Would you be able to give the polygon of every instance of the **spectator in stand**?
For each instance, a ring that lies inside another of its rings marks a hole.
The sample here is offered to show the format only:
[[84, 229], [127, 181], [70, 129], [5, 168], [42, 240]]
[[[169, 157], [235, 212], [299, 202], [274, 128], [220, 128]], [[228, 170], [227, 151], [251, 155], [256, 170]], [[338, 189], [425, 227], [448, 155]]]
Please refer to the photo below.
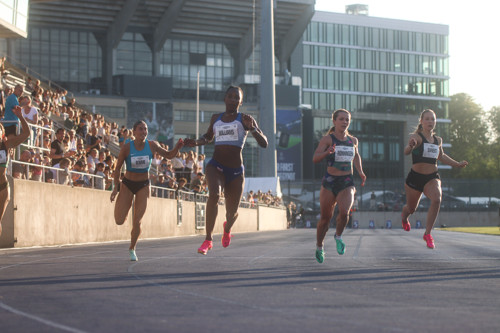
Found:
[[73, 171], [80, 172], [78, 173], [73, 172], [72, 175], [72, 182], [74, 186], [81, 187], [89, 187], [90, 183], [89, 184], [89, 179], [82, 174], [86, 172], [86, 167], [85, 163], [81, 160], [77, 160], [74, 166], [73, 167]]
[[102, 141], [102, 137], [97, 136], [97, 129], [96, 127], [92, 127], [90, 133], [91, 134], [87, 136], [86, 141], [86, 150], [89, 151], [95, 148], [97, 151], [101, 150], [102, 146], [101, 145]]
[[14, 89], [14, 91], [11, 95], [6, 98], [5, 108], [4, 121], [3, 125], [5, 129], [5, 135], [9, 137], [10, 136], [16, 135], [17, 131], [17, 124], [19, 120], [18, 116], [15, 115], [14, 109], [19, 106], [19, 102], [18, 98], [23, 94], [24, 90], [24, 86], [21, 84], [17, 84]]
[[64, 126], [68, 129], [71, 130], [75, 130], [76, 125], [75, 124], [74, 115], [75, 117], [75, 112], [70, 108], [68, 108], [67, 111], [67, 117], [64, 122]]
[[89, 126], [85, 113], [82, 113], [79, 117], [77, 132], [77, 134], [83, 138], [86, 138], [88, 134], [88, 130]]
[[97, 149], [95, 148], [93, 148], [89, 153], [89, 154], [87, 157], [87, 165], [89, 172], [90, 173], [94, 173], [96, 166], [97, 163], [99, 163], [99, 159], [98, 155], [99, 153]]
[[66, 158], [62, 158], [59, 163], [54, 166], [54, 168], [64, 169], [62, 170], [52, 170], [56, 172], [57, 172], [57, 178], [54, 179], [56, 179], [58, 184], [63, 185], [69, 185], [71, 182], [71, 175], [69, 170], [70, 164], [70, 159]]
[[[54, 176], [50, 168], [43, 168], [44, 180], [45, 182], [49, 183], [53, 183], [54, 181]], [[44, 155], [42, 160], [41, 165], [44, 166], [51, 167], [52, 163], [51, 162], [50, 156], [49, 158], [48, 155]]]
[[100, 162], [96, 164], [95, 175], [101, 177], [95, 177], [94, 187], [98, 189], [104, 189], [105, 187], [105, 178], [106, 176], [104, 172], [105, 167], [104, 163]]
[[193, 173], [193, 169], [195, 164], [196, 157], [195, 156], [195, 152], [193, 151], [188, 151], [185, 158], [185, 171], [184, 175], [186, 178], [187, 179], [187, 183], [190, 184], [191, 180], [191, 174]]
[[31, 77], [28, 76], [26, 81], [26, 85], [25, 87], [27, 91], [31, 93], [34, 89], [34, 84]]
[[[167, 180], [164, 175], [160, 173], [159, 175], [158, 173], [157, 179], [155, 183], [155, 186], [162, 188], [166, 188], [165, 189], [169, 187], [169, 184]], [[164, 190], [161, 189], [160, 188], [156, 194], [157, 197], [163, 198], [167, 198], [168, 196], [167, 194], [168, 192]]]
[[178, 152], [176, 156], [172, 159], [171, 160], [172, 166], [174, 170], [176, 179], [177, 178], [181, 178], [183, 176], [184, 168], [184, 161], [182, 158], [182, 153], [180, 152]]
[[0, 236], [2, 231], [1, 225], [1, 221], [5, 212], [8, 203], [10, 199], [10, 190], [8, 180], [6, 174], [7, 168], [9, 161], [9, 149], [15, 148], [29, 137], [30, 131], [28, 124], [22, 114], [22, 109], [18, 106], [13, 106], [12, 111], [16, 117], [18, 117], [21, 123], [21, 133], [17, 136], [5, 137], [3, 127], [0, 123]]
[[193, 191], [195, 187], [199, 186], [201, 192], [201, 186], [203, 182], [204, 178], [204, 174], [200, 172], [198, 172], [196, 178], [192, 178], [194, 179], [191, 181], [190, 187]]
[[198, 154], [197, 158], [197, 162], [196, 163], [198, 167], [198, 172], [200, 172], [204, 173], [204, 169], [205, 155], [203, 154]]
[[[28, 168], [28, 166], [24, 164], [14, 162], [12, 168], [12, 177], [18, 179], [31, 179], [30, 174], [31, 168]], [[24, 150], [21, 154], [19, 160], [21, 162], [27, 163], [31, 163], [32, 161], [32, 154], [30, 150]]]
[[63, 142], [65, 135], [65, 131], [63, 128], [59, 128], [56, 132], [56, 138], [51, 144], [51, 149], [49, 157], [50, 157], [52, 161], [52, 165], [59, 163], [62, 158], [67, 157], [71, 157], [75, 155], [75, 151], [71, 151], [65, 152], [64, 148], [64, 144]]
[[247, 196], [247, 201], [249, 202], [251, 207], [254, 207], [255, 205], [254, 193], [253, 190], [250, 190]]
[[[42, 179], [43, 172], [43, 168], [39, 167], [32, 167], [31, 170], [31, 180], [36, 181], [41, 181]], [[39, 165], [42, 165], [43, 159], [43, 157], [39, 154], [41, 153], [35, 153], [32, 159], [32, 163]]]
[[71, 151], [77, 151], [77, 144], [76, 131], [73, 129], [70, 130], [66, 132], [69, 138], [68, 145], [68, 150]]
[[37, 125], [38, 123], [38, 110], [34, 107], [32, 106], [31, 102], [31, 98], [28, 96], [23, 96], [19, 98], [20, 105], [22, 108], [23, 115], [29, 124], [32, 124]]

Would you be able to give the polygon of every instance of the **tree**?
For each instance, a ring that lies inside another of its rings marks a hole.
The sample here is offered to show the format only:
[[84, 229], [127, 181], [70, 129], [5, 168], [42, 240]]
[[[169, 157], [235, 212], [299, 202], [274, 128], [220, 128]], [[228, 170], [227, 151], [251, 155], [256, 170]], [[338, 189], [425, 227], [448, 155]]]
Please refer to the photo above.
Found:
[[464, 93], [460, 93], [452, 96], [449, 106], [449, 113], [451, 121], [450, 128], [450, 141], [452, 146], [450, 153], [451, 157], [457, 160], [465, 160], [469, 161], [469, 166], [464, 169], [455, 169], [451, 171], [451, 175], [458, 178], [492, 178], [495, 173], [493, 169], [496, 161], [491, 154], [491, 145], [488, 138], [488, 125], [486, 115], [483, 109], [479, 104], [475, 103], [472, 97]]

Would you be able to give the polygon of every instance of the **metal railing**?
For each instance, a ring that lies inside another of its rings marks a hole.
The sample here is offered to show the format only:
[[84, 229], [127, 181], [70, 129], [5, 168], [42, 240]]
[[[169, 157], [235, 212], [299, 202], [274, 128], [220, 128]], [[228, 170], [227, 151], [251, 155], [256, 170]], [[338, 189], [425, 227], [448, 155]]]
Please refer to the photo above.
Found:
[[[23, 171], [24, 179], [28, 180], [46, 182], [50, 182], [62, 185], [79, 186], [104, 190], [105, 186], [104, 177], [97, 175], [65, 169], [46, 166], [33, 163], [19, 161], [17, 160], [9, 160], [8, 173], [15, 178], [13, 174], [13, 164], [18, 164], [26, 167]], [[51, 171], [53, 176], [52, 181], [49, 181], [46, 176], [47, 169]], [[33, 178], [32, 171], [37, 171], [37, 174]], [[41, 173], [38, 173], [39, 169], [41, 169]]]

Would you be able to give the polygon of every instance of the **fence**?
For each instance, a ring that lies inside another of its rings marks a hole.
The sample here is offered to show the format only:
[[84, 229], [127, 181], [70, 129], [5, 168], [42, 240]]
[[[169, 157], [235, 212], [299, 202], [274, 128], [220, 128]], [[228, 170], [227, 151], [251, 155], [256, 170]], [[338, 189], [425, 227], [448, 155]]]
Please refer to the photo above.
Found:
[[[442, 196], [441, 211], [491, 211], [498, 210], [500, 206], [500, 180], [480, 179], [462, 179], [442, 178]], [[368, 179], [364, 187], [359, 186], [359, 178], [355, 180], [357, 192], [355, 205], [360, 212], [372, 210], [381, 211], [400, 211], [406, 200], [405, 194], [404, 179]], [[281, 187], [285, 203], [292, 201], [306, 211], [319, 212], [319, 193], [321, 186], [321, 180], [311, 180], [307, 181], [281, 181]], [[429, 200], [423, 195], [418, 207], [419, 210], [427, 210], [430, 204]]]
[[[104, 177], [96, 175], [74, 171], [70, 171], [66, 169], [56, 168], [32, 163], [15, 160], [10, 160], [8, 168], [8, 172], [11, 176], [13, 172], [13, 164], [22, 165], [24, 179], [45, 182], [50, 182], [46, 178], [46, 170], [51, 170], [54, 177], [52, 178], [54, 183], [64, 185], [88, 187], [103, 190], [105, 189]], [[34, 170], [42, 172], [35, 174], [40, 176], [33, 177], [32, 172]]]

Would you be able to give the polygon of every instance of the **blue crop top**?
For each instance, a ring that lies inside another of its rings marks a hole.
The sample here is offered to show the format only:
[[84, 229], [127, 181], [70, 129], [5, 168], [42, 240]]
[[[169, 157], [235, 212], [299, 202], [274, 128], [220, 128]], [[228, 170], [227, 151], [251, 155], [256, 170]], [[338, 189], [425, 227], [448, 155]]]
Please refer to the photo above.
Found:
[[412, 155], [412, 163], [414, 164], [419, 163], [436, 164], [439, 156], [439, 142], [437, 138], [433, 134], [433, 142], [429, 143], [425, 137], [420, 133], [418, 133], [422, 139], [422, 144], [414, 149], [413, 148]]
[[326, 159], [328, 167], [334, 167], [339, 170], [344, 171], [348, 171], [352, 170], [352, 163], [355, 154], [354, 143], [351, 136], [347, 136], [347, 140], [343, 141], [338, 140], [333, 134], [330, 134], [333, 144], [335, 144], [335, 152], [328, 155]]
[[234, 121], [227, 123], [222, 121], [223, 113], [218, 116], [217, 120], [213, 123], [213, 130], [215, 137], [215, 145], [228, 145], [237, 146], [243, 148], [246, 140], [247, 132], [244, 127], [241, 119], [242, 117], [240, 112]]
[[129, 155], [125, 158], [127, 172], [128, 171], [139, 173], [145, 173], [149, 172], [152, 161], [153, 156], [151, 150], [148, 139], [146, 141], [143, 150], [137, 150], [135, 146], [134, 141], [130, 141], [130, 151]]

